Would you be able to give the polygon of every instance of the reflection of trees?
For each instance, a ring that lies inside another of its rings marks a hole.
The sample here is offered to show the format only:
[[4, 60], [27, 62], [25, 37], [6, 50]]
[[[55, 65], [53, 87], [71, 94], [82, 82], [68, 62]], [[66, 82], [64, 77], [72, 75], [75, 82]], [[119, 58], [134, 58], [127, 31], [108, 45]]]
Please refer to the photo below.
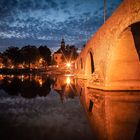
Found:
[[10, 79], [6, 77], [6, 78], [3, 79], [2, 82], [1, 88], [4, 90], [6, 90], [4, 91], [11, 95], [18, 95], [19, 94], [20, 84], [20, 80], [16, 78], [11, 80], [12, 79]]
[[32, 77], [32, 79], [30, 79], [30, 77], [27, 78], [23, 81], [17, 77], [12, 78], [6, 77], [2, 80], [1, 89], [2, 89], [6, 92], [11, 95], [17, 95], [22, 94], [20, 95], [26, 98], [33, 98], [37, 96], [37, 95], [42, 96], [46, 96], [50, 93], [52, 81], [51, 79], [47, 78], [45, 80], [42, 84], [41, 86], [38, 81]]
[[40, 96], [45, 96], [50, 93], [52, 81], [51, 79], [46, 79], [46, 81], [45, 81], [40, 89], [40, 92], [37, 94]]
[[30, 81], [29, 80], [25, 80], [21, 85], [21, 89], [20, 90], [21, 96], [25, 97], [26, 98], [32, 98], [36, 97], [38, 92], [39, 86], [34, 80]]

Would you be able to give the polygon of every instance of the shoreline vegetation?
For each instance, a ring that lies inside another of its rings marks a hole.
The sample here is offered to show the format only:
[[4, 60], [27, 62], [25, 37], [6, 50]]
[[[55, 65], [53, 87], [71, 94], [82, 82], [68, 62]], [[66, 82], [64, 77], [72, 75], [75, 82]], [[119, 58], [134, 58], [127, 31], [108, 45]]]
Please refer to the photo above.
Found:
[[33, 73], [31, 74], [37, 73], [44, 72], [48, 69], [46, 69], [42, 68], [44, 69], [40, 68], [36, 69], [37, 68], [30, 69], [32, 68], [13, 68], [15, 69], [7, 68], [1, 68], [0, 70], [0, 74], [24, 74]]
[[48, 67], [46, 68], [11, 68], [13, 69], [9, 68], [0, 68], [0, 74], [9, 75], [15, 75], [30, 74], [38, 74], [45, 73], [50, 75], [53, 74], [65, 74], [63, 73], [67, 74], [71, 73], [70, 70], [66, 69], [59, 69], [56, 67]]

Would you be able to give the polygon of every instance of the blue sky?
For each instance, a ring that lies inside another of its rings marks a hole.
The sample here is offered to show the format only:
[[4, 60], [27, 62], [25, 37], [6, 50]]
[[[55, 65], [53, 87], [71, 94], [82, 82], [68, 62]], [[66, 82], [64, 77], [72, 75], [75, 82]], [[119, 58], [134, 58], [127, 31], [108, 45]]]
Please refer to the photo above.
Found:
[[[53, 50], [58, 48], [62, 37], [65, 39], [66, 44], [73, 44], [80, 48], [85, 44], [87, 40], [91, 38], [103, 23], [103, 10], [104, 0], [0, 0], [0, 51], [4, 51], [6, 47], [13, 46], [22, 47], [28, 44], [39, 46], [40, 45], [46, 45]], [[115, 9], [119, 6], [122, 0], [106, 0], [107, 10], [107, 18], [112, 14]]]

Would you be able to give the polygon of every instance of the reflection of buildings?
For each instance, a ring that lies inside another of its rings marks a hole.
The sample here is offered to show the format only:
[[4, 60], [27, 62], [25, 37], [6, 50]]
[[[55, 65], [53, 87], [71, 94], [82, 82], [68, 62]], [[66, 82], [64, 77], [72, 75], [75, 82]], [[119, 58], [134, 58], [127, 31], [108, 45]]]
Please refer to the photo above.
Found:
[[53, 86], [54, 90], [57, 91], [57, 92], [60, 96], [61, 101], [62, 101], [63, 103], [64, 99], [70, 98], [74, 98], [76, 96], [76, 92], [74, 83], [73, 80], [74, 82], [74, 77], [71, 77], [63, 76], [62, 75], [57, 77], [55, 82]]
[[[94, 135], [96, 139], [103, 140], [136, 140], [140, 139], [140, 92], [106, 92], [98, 90], [89, 89], [85, 87], [85, 88], [80, 87], [79, 89], [78, 87], [79, 95], [79, 96], [84, 107], [86, 111], [92, 127]], [[81, 95], [80, 91], [81, 92], [83, 93]]]

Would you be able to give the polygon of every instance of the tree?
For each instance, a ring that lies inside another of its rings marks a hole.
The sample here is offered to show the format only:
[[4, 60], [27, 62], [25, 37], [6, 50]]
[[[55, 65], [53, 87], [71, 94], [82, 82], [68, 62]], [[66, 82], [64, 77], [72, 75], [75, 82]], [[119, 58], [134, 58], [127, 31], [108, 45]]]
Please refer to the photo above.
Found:
[[12, 47], [7, 47], [9, 48], [5, 50], [3, 54], [4, 57], [6, 58], [6, 57], [11, 60], [14, 65], [18, 64], [18, 61], [20, 56], [20, 52], [18, 47], [10, 46]]
[[40, 46], [39, 49], [40, 57], [44, 59], [47, 63], [49, 66], [51, 63], [51, 53], [50, 49], [46, 46]]
[[39, 52], [37, 48], [35, 47], [37, 46], [26, 45], [28, 46], [25, 46], [21, 49], [22, 61], [26, 63], [24, 64], [27, 64], [30, 69], [30, 67], [31, 63], [35, 63], [39, 58]]
[[67, 45], [64, 53], [65, 56], [68, 61], [73, 60], [75, 60], [76, 59], [78, 55], [77, 51], [78, 49], [73, 45]]

